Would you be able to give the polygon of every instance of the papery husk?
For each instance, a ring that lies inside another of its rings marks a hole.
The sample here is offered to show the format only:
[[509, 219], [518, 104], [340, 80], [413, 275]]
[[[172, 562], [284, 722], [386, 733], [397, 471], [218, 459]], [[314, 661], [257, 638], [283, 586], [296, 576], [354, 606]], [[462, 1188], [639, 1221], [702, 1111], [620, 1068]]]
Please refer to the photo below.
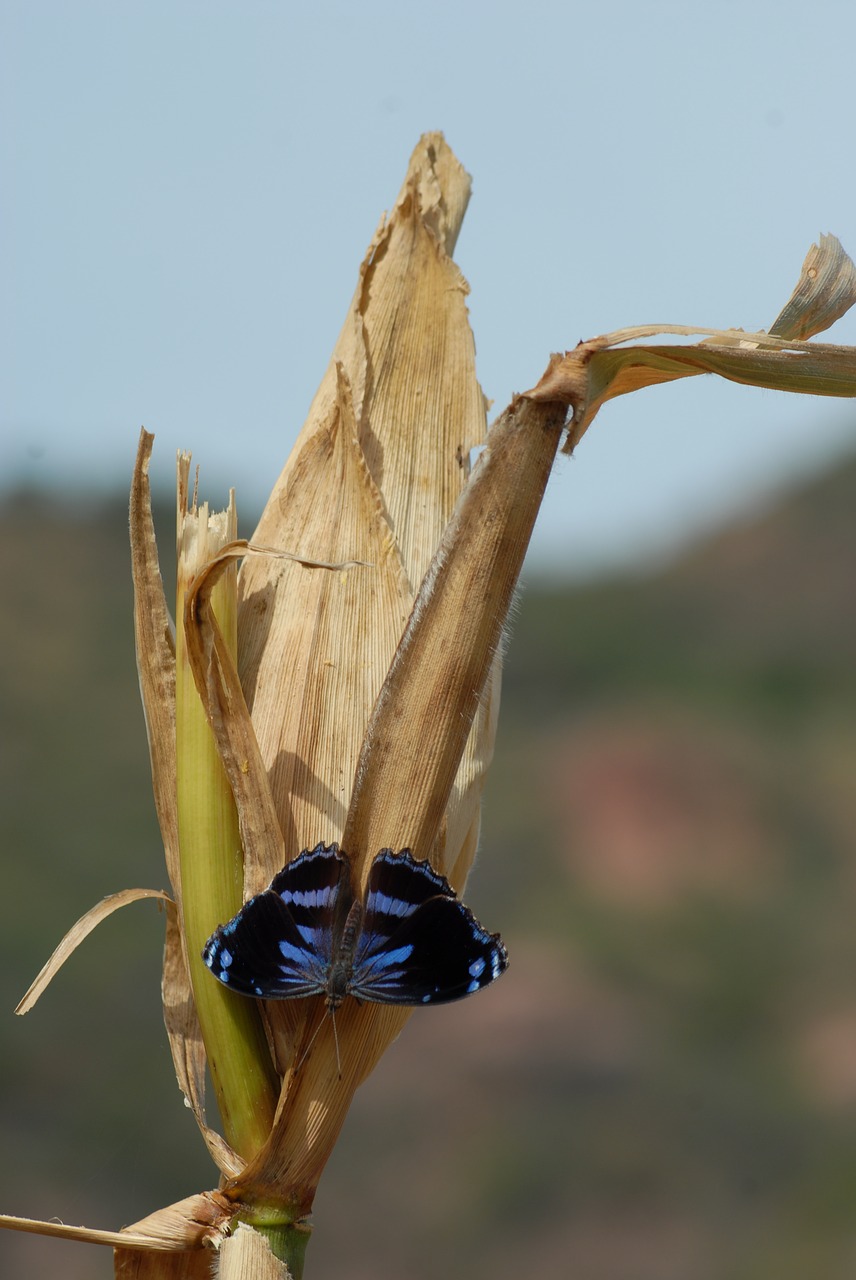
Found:
[[265, 1236], [240, 1223], [235, 1232], [221, 1247], [221, 1275], [231, 1280], [291, 1280], [291, 1272], [284, 1262], [275, 1257]]
[[[232, 1227], [234, 1209], [216, 1192], [205, 1192], [187, 1198], [157, 1211], [119, 1233], [128, 1242], [116, 1245], [114, 1252], [114, 1274], [117, 1280], [206, 1280], [217, 1275], [225, 1276], [218, 1255]], [[139, 1240], [147, 1241], [141, 1248]], [[263, 1275], [258, 1280], [268, 1280]]]
[[367, 562], [357, 561], [334, 563], [303, 560], [289, 553], [238, 540], [227, 545], [196, 574], [186, 594], [183, 620], [188, 660], [215, 736], [237, 808], [243, 849], [251, 851], [245, 861], [254, 865], [284, 865], [288, 857], [266, 772], [233, 658], [212, 606], [212, 594], [223, 573], [237, 561], [251, 555], [293, 562], [307, 569], [323, 569], [339, 574], [358, 568], [373, 568]]
[[[485, 401], [475, 375], [474, 350], [465, 301], [467, 287], [450, 254], [469, 195], [469, 179], [439, 134], [424, 137], [413, 154], [404, 187], [389, 218], [378, 230], [361, 268], [359, 285], [329, 367], [300, 436], [252, 539], [322, 561], [367, 560], [373, 572], [337, 579], [259, 560], [244, 563], [240, 577], [239, 651], [241, 680], [270, 780], [287, 847], [293, 851], [341, 836], [365, 729], [421, 581], [467, 479], [469, 453], [486, 435]], [[248, 890], [262, 888], [279, 868], [247, 866]], [[476, 820], [477, 800], [472, 797], [467, 828]], [[355, 878], [363, 879], [369, 855], [365, 855]], [[483, 759], [464, 767], [483, 774]]]
[[[565, 420], [563, 406], [542, 407], [519, 399], [491, 432], [490, 443], [442, 539], [374, 709], [366, 735], [343, 839], [357, 861], [363, 849], [374, 849], [385, 829], [399, 830], [418, 856], [428, 856], [442, 839], [444, 818], [468, 731], [478, 713], [522, 561]], [[312, 1050], [288, 1076], [274, 1130], [264, 1149], [224, 1190], [235, 1199], [256, 1206], [286, 1200], [297, 1214], [308, 1212], [318, 1180], [347, 1111], [352, 1092], [412, 1011], [347, 1002], [337, 1014], [339, 1050], [334, 1045], [332, 1024], [313, 1001]], [[221, 654], [208, 668], [213, 701], [233, 719], [248, 715], [234, 689], [218, 689], [225, 668]], [[242, 794], [265, 776], [250, 759], [241, 778]], [[220, 741], [226, 753], [245, 739], [234, 727]], [[205, 610], [196, 609], [195, 624], [205, 627]], [[418, 727], [419, 754], [409, 751]], [[212, 628], [211, 650], [217, 652], [216, 628]], [[512, 485], [516, 501], [506, 501]]]
[[[565, 408], [517, 400], [492, 430], [488, 447], [444, 534], [376, 704], [365, 739], [344, 837], [357, 862], [379, 843], [383, 830], [401, 831], [420, 857], [450, 846], [444, 821], [467, 734], [490, 698], [490, 675], [522, 561], [565, 423]], [[309, 1212], [317, 1185], [356, 1088], [413, 1011], [348, 1000], [336, 1014], [337, 1050], [332, 1021], [315, 1004], [312, 1050], [287, 1077], [274, 1129], [268, 1144], [224, 1192], [259, 1205], [284, 1197], [298, 1214]], [[462, 878], [466, 869], [458, 866], [451, 873]], [[515, 501], [506, 500], [513, 485]]]
[[56, 1221], [46, 1222], [0, 1214], [0, 1226], [18, 1231], [93, 1244], [125, 1248], [138, 1252], [185, 1254], [198, 1249], [218, 1247], [229, 1230], [235, 1214], [234, 1207], [216, 1191], [197, 1193], [161, 1209], [119, 1232], [69, 1225]]
[[[475, 375], [474, 348], [465, 302], [467, 286], [450, 256], [469, 194], [469, 180], [440, 135], [426, 135], [415, 150], [402, 191], [389, 218], [379, 227], [362, 266], [358, 287], [327, 372], [294, 449], [264, 511], [252, 540], [320, 561], [362, 560], [372, 569], [332, 576], [257, 558], [244, 563], [239, 578], [239, 673], [290, 858], [321, 841], [341, 840], [357, 764], [369, 717], [411, 610], [416, 591], [468, 477], [470, 452], [486, 434], [485, 402]], [[481, 788], [492, 749], [498, 682], [493, 696], [479, 709], [445, 837], [433, 852], [440, 871], [456, 867], [460, 889], [475, 850]], [[285, 1068], [297, 1028], [304, 1030], [313, 1005], [302, 1002], [271, 1013]], [[246, 892], [263, 888], [280, 867], [263, 863], [247, 849]], [[377, 849], [355, 852], [352, 874], [359, 886]], [[385, 843], [396, 844], [400, 833], [389, 831]]]
[[136, 1251], [118, 1247], [114, 1253], [114, 1280], [212, 1280], [216, 1277], [222, 1277], [219, 1258], [206, 1250], [180, 1253]]

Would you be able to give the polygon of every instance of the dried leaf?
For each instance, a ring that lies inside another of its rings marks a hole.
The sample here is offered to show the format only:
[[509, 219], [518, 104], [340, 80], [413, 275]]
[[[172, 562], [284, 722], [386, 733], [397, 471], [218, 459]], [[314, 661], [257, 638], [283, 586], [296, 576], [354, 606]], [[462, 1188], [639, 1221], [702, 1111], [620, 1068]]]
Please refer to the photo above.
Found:
[[175, 649], [174, 628], [164, 593], [151, 510], [149, 466], [154, 436], [145, 431], [141, 432], [132, 484], [130, 506], [130, 527], [136, 649], [139, 678], [150, 753], [155, 805], [164, 846], [167, 868], [175, 902], [181, 906], [175, 778]]
[[[198, 1193], [160, 1209], [122, 1230], [122, 1236], [134, 1247], [158, 1247], [170, 1250], [184, 1250], [202, 1247], [218, 1247], [226, 1236], [234, 1218], [235, 1208], [217, 1190]], [[160, 1243], [142, 1246], [136, 1242], [140, 1239]]]
[[[856, 298], [856, 269], [835, 238], [827, 236], [807, 255], [801, 278], [791, 298], [774, 324], [775, 334], [693, 328], [686, 326], [642, 326], [620, 330], [579, 344], [574, 351], [553, 356], [543, 377], [526, 396], [541, 402], [554, 400], [574, 408], [574, 417], [564, 450], [572, 451], [604, 403], [617, 396], [684, 377], [713, 373], [740, 383], [791, 392], [829, 396], [856, 396], [856, 348], [795, 340], [791, 333], [814, 333], [843, 314]], [[662, 334], [689, 336], [705, 334], [705, 341], [691, 345], [624, 345]]]
[[[465, 305], [466, 285], [449, 255], [469, 193], [469, 180], [440, 136], [428, 135], [417, 149], [396, 207], [377, 233], [362, 266], [359, 285], [331, 364], [297, 444], [265, 510], [254, 540], [331, 561], [351, 556], [371, 561], [375, 568], [339, 584], [332, 578], [322, 581], [259, 562], [246, 563], [241, 571], [240, 672], [287, 845], [293, 857], [305, 844], [341, 837], [357, 761], [369, 715], [408, 617], [416, 591], [467, 477], [469, 452], [485, 435], [484, 400], [474, 373], [474, 351]], [[471, 807], [463, 827], [468, 831], [477, 813], [477, 798], [465, 782], [460, 791]], [[266, 868], [261, 884], [278, 868]]]
[[[381, 498], [368, 471], [358, 440], [350, 389], [343, 368], [337, 374], [338, 395], [329, 417], [301, 450], [282, 507], [282, 523], [276, 541], [320, 561], [337, 562], [350, 559], [370, 562], [373, 568], [340, 574], [316, 573], [258, 558], [244, 564], [240, 578], [239, 642], [242, 658], [241, 683], [249, 705], [289, 858], [306, 845], [341, 836], [357, 757], [370, 709], [410, 609], [410, 592]], [[246, 892], [264, 887], [281, 866], [264, 860], [263, 852], [247, 845]], [[257, 668], [247, 668], [243, 655], [247, 644], [263, 643]]]
[[770, 328], [770, 333], [783, 338], [804, 340], [827, 329], [851, 307], [856, 299], [856, 267], [835, 236], [825, 235], [820, 238], [820, 245], [812, 245], [804, 261], [798, 283], [790, 299]]
[[117, 1248], [114, 1252], [114, 1280], [216, 1280], [222, 1280], [217, 1271], [217, 1260], [209, 1250], [175, 1253], [130, 1250]]
[[160, 1210], [117, 1234], [114, 1256], [114, 1273], [117, 1280], [210, 1280], [221, 1273], [217, 1253], [228, 1234], [234, 1211], [217, 1192], [200, 1193]]
[[116, 1232], [67, 1225], [54, 1221], [42, 1221], [0, 1214], [0, 1228], [90, 1243], [145, 1251], [178, 1252], [218, 1246], [224, 1237], [234, 1216], [234, 1208], [217, 1192], [199, 1193], [158, 1211], [133, 1225]]
[[[343, 840], [350, 853], [372, 856], [390, 831], [420, 859], [432, 854], [462, 755], [490, 671], [565, 420], [563, 406], [533, 412], [531, 404], [518, 399], [491, 430], [487, 447], [444, 533], [376, 703], [365, 737]], [[418, 751], [410, 749], [418, 731]]]
[[15, 1012], [20, 1015], [27, 1013], [35, 1004], [58, 971], [74, 951], [101, 921], [123, 906], [135, 901], [154, 898], [170, 903], [168, 895], [161, 890], [134, 889], [121, 891], [106, 897], [84, 914], [66, 934], [17, 1006]]
[[244, 1163], [219, 1133], [207, 1124], [205, 1109], [206, 1054], [184, 954], [181, 924], [174, 904], [168, 901], [162, 988], [163, 1014], [178, 1082], [187, 1104], [191, 1109], [213, 1160], [224, 1176], [233, 1177], [243, 1168]]
[[136, 1249], [162, 1249], [163, 1245], [159, 1239], [154, 1241], [143, 1235], [136, 1236], [132, 1234], [124, 1237], [123, 1233], [68, 1225], [53, 1221], [43, 1221], [0, 1214], [0, 1228], [13, 1230], [30, 1234], [35, 1234], [85, 1243], [98, 1244], [114, 1247], [128, 1240]]
[[251, 554], [290, 561], [306, 569], [323, 569], [340, 574], [357, 567], [371, 568], [368, 561], [350, 559], [339, 562], [311, 560], [280, 550], [238, 540], [226, 547], [196, 575], [185, 600], [185, 629], [188, 657], [198, 690], [217, 741], [238, 811], [245, 857], [245, 881], [262, 887], [273, 874], [268, 868], [281, 868], [288, 859], [268, 780], [239, 678], [210, 604], [211, 594], [226, 564]]

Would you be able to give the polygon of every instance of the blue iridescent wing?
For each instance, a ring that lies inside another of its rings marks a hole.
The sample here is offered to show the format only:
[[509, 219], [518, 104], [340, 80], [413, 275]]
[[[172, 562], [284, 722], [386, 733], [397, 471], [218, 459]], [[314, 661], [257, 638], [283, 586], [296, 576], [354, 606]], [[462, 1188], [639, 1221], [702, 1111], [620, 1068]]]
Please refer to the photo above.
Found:
[[266, 890], [250, 899], [229, 923], [219, 927], [205, 945], [203, 959], [215, 977], [239, 994], [268, 999], [291, 999], [325, 992], [332, 958], [334, 924], [340, 892], [349, 882], [349, 868], [336, 845], [321, 845], [302, 854], [280, 871]]
[[367, 884], [362, 931], [355, 952], [348, 992], [361, 1000], [385, 1004], [418, 1005], [449, 1002], [471, 995], [495, 980], [508, 966], [507, 952], [498, 934], [489, 934], [466, 906], [459, 901], [449, 883], [425, 862], [415, 861], [407, 850], [399, 854], [383, 849], [371, 866]]

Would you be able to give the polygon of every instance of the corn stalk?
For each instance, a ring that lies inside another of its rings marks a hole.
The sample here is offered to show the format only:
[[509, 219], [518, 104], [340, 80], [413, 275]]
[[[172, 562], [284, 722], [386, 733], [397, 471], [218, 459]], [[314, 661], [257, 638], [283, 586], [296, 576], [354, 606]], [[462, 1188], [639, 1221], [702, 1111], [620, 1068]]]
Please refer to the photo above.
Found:
[[[358, 884], [381, 846], [410, 847], [463, 891], [477, 845], [480, 801], [497, 725], [502, 632], [537, 512], [560, 442], [572, 449], [607, 399], [663, 381], [710, 372], [743, 382], [817, 394], [856, 395], [856, 351], [806, 340], [832, 323], [856, 299], [856, 271], [836, 240], [827, 236], [808, 254], [799, 285], [768, 334], [705, 330], [696, 345], [648, 342], [654, 337], [697, 332], [682, 328], [621, 330], [553, 357], [537, 386], [513, 400], [488, 433], [465, 302], [467, 287], [451, 257], [469, 196], [469, 179], [438, 133], [420, 140], [395, 206], [371, 240], [342, 332], [301, 433], [249, 544], [235, 539], [234, 510], [213, 518], [189, 491], [189, 459], [180, 461], [177, 641], [173, 641], [152, 526], [147, 472], [153, 437], [142, 433], [132, 489], [131, 520], [137, 647], [155, 794], [170, 881], [163, 982], [164, 1011], [177, 1077], [219, 1173], [219, 1184], [113, 1234], [5, 1218], [2, 1225], [113, 1244], [117, 1275], [127, 1277], [301, 1277], [315, 1192], [356, 1090], [406, 1023], [411, 1011], [347, 1001], [337, 1015], [339, 1053], [318, 1000], [263, 1003], [242, 999], [215, 983], [199, 960], [203, 939], [303, 848], [336, 840], [346, 849]], [[108, 911], [154, 891], [139, 890], [105, 900], [72, 930], [20, 1006], [28, 1009], [72, 948]], [[214, 1082], [222, 1133], [206, 1120], [205, 1063]], [[471, 451], [487, 439], [487, 447], [470, 475]]]

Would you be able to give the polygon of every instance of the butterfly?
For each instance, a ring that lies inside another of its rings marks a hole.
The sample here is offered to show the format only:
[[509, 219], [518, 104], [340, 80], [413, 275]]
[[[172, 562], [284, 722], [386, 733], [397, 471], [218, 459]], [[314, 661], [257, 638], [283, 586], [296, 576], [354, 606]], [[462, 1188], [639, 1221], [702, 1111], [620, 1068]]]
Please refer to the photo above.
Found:
[[335, 1011], [349, 994], [360, 1001], [397, 1005], [424, 1005], [454, 1001], [488, 986], [506, 970], [509, 956], [498, 934], [489, 934], [456, 895], [446, 879], [424, 861], [416, 861], [408, 850], [383, 849], [372, 862], [363, 901], [352, 893], [349, 862], [336, 845], [319, 843], [313, 850], [305, 850], [278, 874], [267, 889], [248, 900], [232, 920], [216, 930], [204, 947], [203, 960], [217, 980], [240, 994], [265, 999], [292, 999], [324, 994], [328, 1010]]

